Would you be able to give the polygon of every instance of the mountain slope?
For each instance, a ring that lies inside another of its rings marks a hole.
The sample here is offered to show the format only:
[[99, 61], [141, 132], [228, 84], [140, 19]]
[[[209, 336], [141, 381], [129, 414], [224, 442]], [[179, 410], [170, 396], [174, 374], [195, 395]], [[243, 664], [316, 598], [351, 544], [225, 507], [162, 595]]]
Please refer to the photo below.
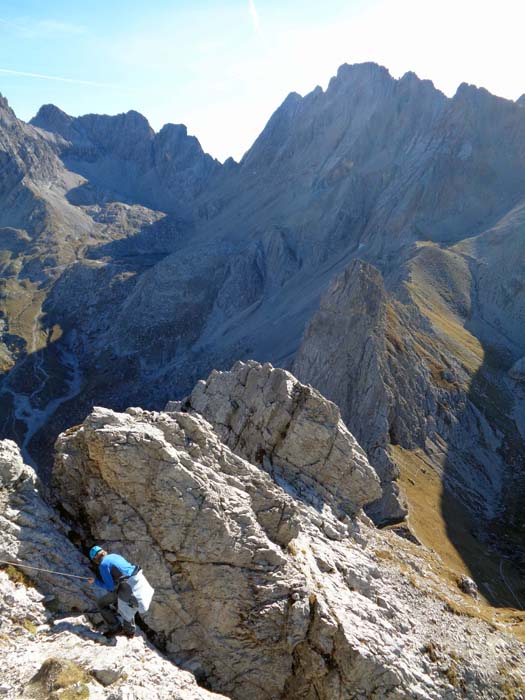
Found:
[[[94, 401], [120, 410], [131, 403], [158, 409], [166, 400], [182, 396], [212, 367], [224, 368], [248, 356], [290, 367], [336, 400], [382, 478], [385, 497], [369, 511], [381, 522], [402, 518], [404, 504], [393, 481], [400, 469], [405, 485], [403, 455], [423, 455], [479, 525], [479, 547], [502, 545], [499, 518], [506, 534], [521, 531], [524, 494], [522, 418], [525, 414], [520, 378], [525, 348], [521, 319], [524, 311], [523, 203], [525, 199], [525, 108], [523, 102], [503, 100], [472, 86], [462, 85], [451, 100], [412, 73], [395, 81], [383, 67], [366, 64], [341, 67], [327, 88], [302, 97], [292, 92], [240, 163], [216, 164], [181, 127], [167, 127], [156, 135], [139, 114], [71, 118], [52, 107], [44, 107], [29, 127], [8, 114], [1, 133], [12, 134], [5, 149], [6, 177], [5, 198], [26, 171], [51, 223], [34, 265], [42, 265], [57, 240], [69, 243], [27, 315], [25, 334], [12, 339], [16, 313], [6, 305], [6, 345], [12, 348], [3, 385], [4, 430], [38, 455], [47, 455], [58, 430], [82, 419]], [[22, 209], [12, 203], [33, 190], [25, 184], [5, 210], [12, 217], [8, 237], [25, 251], [32, 234], [29, 224], [15, 235]], [[27, 285], [26, 276], [16, 268], [7, 273], [8, 284]], [[30, 145], [29, 166], [19, 154]], [[60, 377], [51, 391], [47, 377]], [[504, 546], [516, 550], [516, 537]]]

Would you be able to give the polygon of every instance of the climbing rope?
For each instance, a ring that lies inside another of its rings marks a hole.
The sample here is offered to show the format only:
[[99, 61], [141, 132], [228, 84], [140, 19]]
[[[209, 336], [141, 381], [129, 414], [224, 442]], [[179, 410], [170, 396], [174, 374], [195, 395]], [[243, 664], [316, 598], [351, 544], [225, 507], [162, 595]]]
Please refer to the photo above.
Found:
[[81, 579], [86, 580], [90, 580], [91, 577], [70, 574], [68, 573], [51, 570], [28, 565], [24, 565], [17, 562], [1, 560], [0, 558], [0, 564], [6, 564], [22, 568], [25, 568], [34, 570], [53, 574], [67, 577]]

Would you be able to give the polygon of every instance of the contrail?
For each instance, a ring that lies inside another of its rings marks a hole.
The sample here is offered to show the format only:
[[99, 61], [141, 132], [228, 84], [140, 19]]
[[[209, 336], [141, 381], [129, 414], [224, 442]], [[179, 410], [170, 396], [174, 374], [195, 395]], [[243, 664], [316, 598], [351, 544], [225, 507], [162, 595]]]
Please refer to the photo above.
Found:
[[74, 84], [87, 85], [97, 87], [108, 87], [112, 88], [117, 87], [113, 84], [96, 82], [78, 79], [34, 73], [0, 68], [0, 73], [13, 75], [17, 76], [26, 77], [56, 81]]
[[259, 34], [261, 33], [261, 29], [260, 18], [256, 8], [254, 0], [249, 0], [249, 7], [250, 13], [254, 27], [255, 31]]

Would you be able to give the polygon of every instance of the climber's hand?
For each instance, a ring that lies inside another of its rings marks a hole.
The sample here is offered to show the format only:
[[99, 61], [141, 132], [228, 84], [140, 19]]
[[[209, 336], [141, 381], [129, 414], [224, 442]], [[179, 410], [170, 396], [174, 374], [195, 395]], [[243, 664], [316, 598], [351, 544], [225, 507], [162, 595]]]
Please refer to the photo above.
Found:
[[90, 578], [88, 579], [89, 583], [94, 584], [95, 580], [95, 578], [91, 577], [93, 578]]

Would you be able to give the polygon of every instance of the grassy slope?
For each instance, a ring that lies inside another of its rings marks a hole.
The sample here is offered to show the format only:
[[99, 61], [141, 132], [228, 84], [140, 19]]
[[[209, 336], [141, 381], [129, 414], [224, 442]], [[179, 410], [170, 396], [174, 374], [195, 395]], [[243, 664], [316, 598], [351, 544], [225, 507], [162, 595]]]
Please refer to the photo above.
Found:
[[[474, 615], [503, 627], [525, 641], [525, 614], [517, 611], [519, 601], [525, 600], [525, 586], [522, 578], [508, 559], [502, 559], [472, 533], [482, 525], [454, 494], [443, 488], [442, 478], [446, 460], [450, 458], [444, 445], [431, 456], [422, 450], [407, 450], [396, 444], [390, 448], [392, 457], [400, 469], [400, 485], [409, 503], [408, 525], [425, 548], [419, 548], [419, 556], [427, 560], [438, 577], [433, 585], [437, 594], [448, 600], [450, 592], [454, 592], [452, 607], [462, 614]], [[415, 345], [417, 352], [428, 367], [434, 384], [443, 389], [451, 388], [441, 375], [441, 370], [452, 357], [460, 364], [465, 373], [460, 381], [460, 388], [476, 403], [491, 404], [486, 395], [480, 395], [480, 388], [486, 384], [484, 369], [487, 364], [487, 348], [465, 327], [469, 294], [467, 266], [455, 254], [436, 249], [431, 243], [411, 268], [407, 285], [410, 295], [421, 313], [429, 322], [433, 333], [421, 332]], [[489, 582], [492, 598], [499, 601], [498, 607], [493, 607], [483, 595], [483, 583], [479, 584], [481, 595], [479, 602], [464, 594], [457, 595], [457, 582], [463, 574], [479, 582]], [[495, 385], [497, 403], [503, 408], [507, 406]]]

